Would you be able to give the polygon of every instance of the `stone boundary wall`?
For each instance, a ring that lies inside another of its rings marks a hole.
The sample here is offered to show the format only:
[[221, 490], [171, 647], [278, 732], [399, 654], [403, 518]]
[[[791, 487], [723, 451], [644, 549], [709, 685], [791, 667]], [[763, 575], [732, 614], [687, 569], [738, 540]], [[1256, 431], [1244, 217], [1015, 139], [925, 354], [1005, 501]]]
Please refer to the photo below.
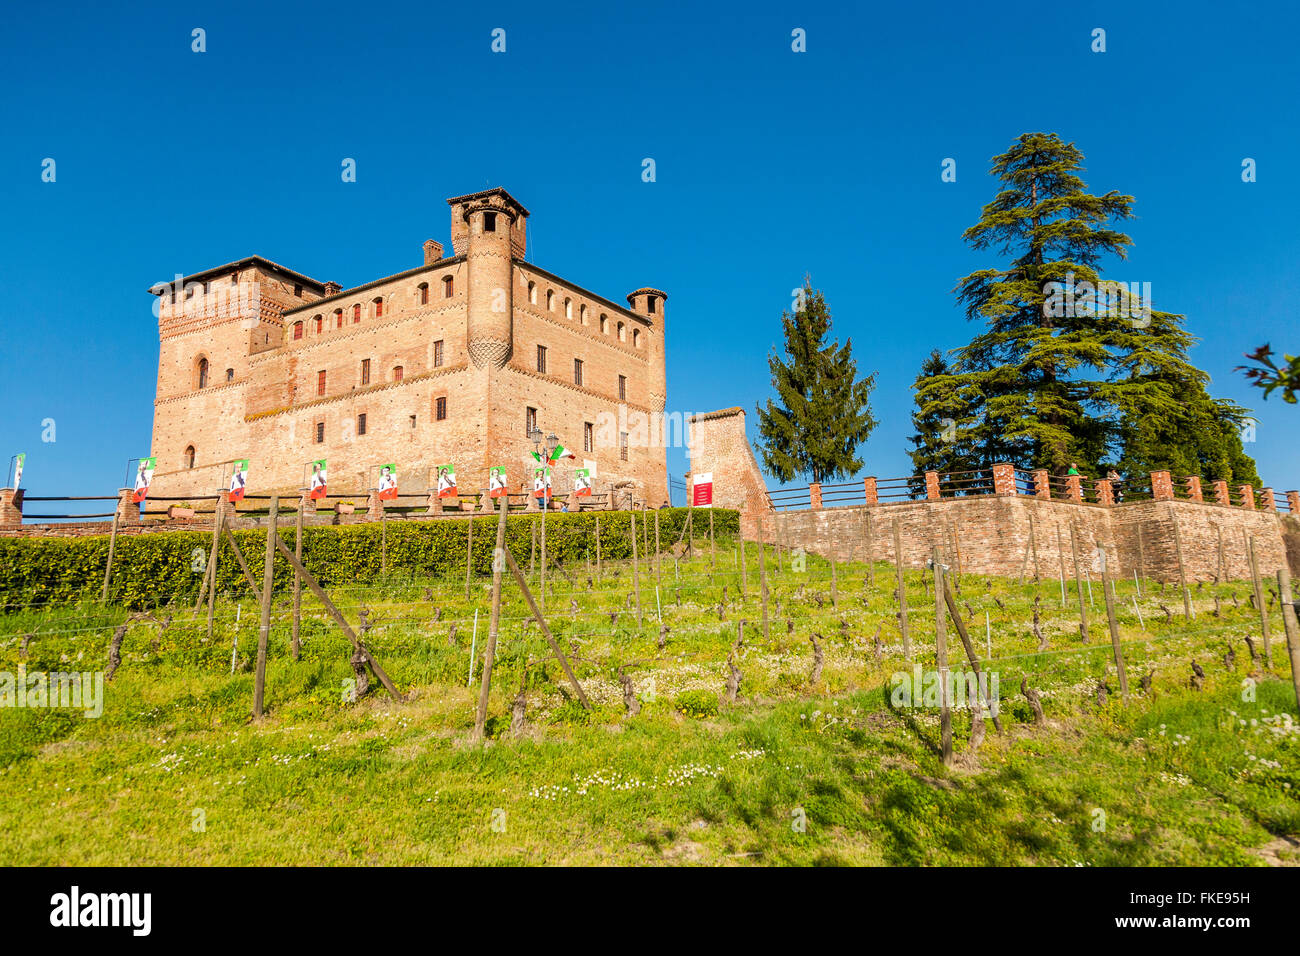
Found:
[[[1276, 513], [1227, 508], [1187, 501], [1142, 501], [1108, 507], [1015, 495], [997, 495], [781, 512], [751, 513], [742, 516], [742, 531], [747, 540], [761, 540], [840, 560], [860, 560], [870, 559], [894, 563], [893, 523], [898, 522], [905, 566], [923, 567], [937, 544], [947, 556], [959, 549], [962, 572], [1017, 577], [1029, 550], [1026, 577], [1035, 573], [1032, 545], [1036, 543], [1038, 572], [1044, 580], [1057, 578], [1063, 565], [1067, 579], [1074, 573], [1069, 530], [1074, 526], [1081, 562], [1095, 578], [1098, 573], [1097, 548], [1105, 549], [1111, 568], [1128, 578], [1140, 569], [1145, 577], [1163, 581], [1178, 581], [1175, 527], [1181, 544], [1188, 581], [1215, 581], [1219, 568], [1219, 541], [1222, 534], [1225, 579], [1250, 577], [1246, 540], [1253, 536], [1261, 576], [1271, 577], [1288, 561], [1284, 528], [1290, 538], [1300, 533], [1300, 521]], [[1291, 573], [1300, 575], [1293, 563]]]

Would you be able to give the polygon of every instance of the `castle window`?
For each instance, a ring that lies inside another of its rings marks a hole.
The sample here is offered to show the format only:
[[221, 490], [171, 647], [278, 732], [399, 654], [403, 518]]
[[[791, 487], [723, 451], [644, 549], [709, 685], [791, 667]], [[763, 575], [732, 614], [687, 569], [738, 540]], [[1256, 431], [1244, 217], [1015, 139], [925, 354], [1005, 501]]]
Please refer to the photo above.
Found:
[[617, 325], [617, 336], [620, 341], [625, 341], [625, 324], [620, 321]]
[[366, 434], [367, 422], [367, 418], [366, 413], [360, 413], [357, 417], [357, 423], [356, 432], [358, 436], [362, 436]]
[[574, 359], [574, 384], [580, 386], [583, 384], [583, 361], [579, 359]]
[[394, 367], [392, 371], [392, 378], [394, 382], [399, 382], [403, 381], [404, 373], [404, 367], [399, 365]]
[[318, 314], [314, 317], [315, 333], [318, 335], [322, 333], [323, 329], [323, 316]]
[[317, 380], [317, 392], [318, 396], [324, 396], [326, 387], [326, 370], [319, 370]]
[[628, 455], [629, 433], [625, 432], [620, 432], [620, 458], [623, 462], [628, 460]]
[[565, 317], [569, 319], [573, 319], [572, 300], [567, 297], [564, 301], [564, 305]]
[[[435, 418], [439, 421], [447, 420], [447, 400], [446, 396], [441, 396], [436, 398], [435, 409]], [[414, 428], [414, 416], [412, 416], [412, 423]]]
[[579, 316], [580, 324], [584, 325], [584, 326], [588, 324], [588, 311], [586, 305], [581, 305], [579, 311]]
[[554, 310], [554, 305], [555, 295], [553, 290], [548, 290], [546, 298], [546, 306], [547, 310], [553, 312]]
[[413, 414], [409, 416], [410, 427], [415, 430], [416, 426], [417, 416]]
[[382, 297], [378, 297], [373, 300], [374, 312], [375, 319], [383, 316], [383, 309], [384, 305]]
[[325, 423], [322, 421], [315, 424], [315, 443], [319, 444], [324, 443], [325, 437]]
[[433, 343], [433, 368], [443, 367], [443, 340], [438, 340]]
[[608, 331], [608, 319], [607, 315], [602, 313], [599, 318], [599, 330], [602, 334], [606, 334]]
[[428, 303], [429, 288], [427, 283], [421, 283], [417, 289], [417, 303], [420, 305], [427, 305]]
[[484, 225], [483, 227], [485, 232], [496, 232], [496, 213], [492, 212], [484, 212]]
[[234, 369], [229, 367], [226, 371], [226, 381], [229, 382], [233, 381], [234, 375]]
[[635, 328], [633, 329], [632, 342], [635, 347], [639, 347], [640, 343], [640, 330]]
[[618, 388], [619, 398], [622, 402], [626, 400], [626, 392], [627, 378], [623, 375], [618, 375]]
[[344, 320], [343, 310], [340, 308], [335, 310], [336, 324], [336, 328], [342, 328]]
[[361, 322], [362, 310], [362, 305], [358, 303], [353, 305], [353, 324]]
[[594, 451], [594, 424], [586, 421], [583, 426], [583, 452], [590, 453]]
[[234, 272], [231, 277], [231, 284], [238, 284], [238, 272]]
[[444, 298], [451, 298], [454, 293], [454, 280], [452, 276], [447, 276], [443, 278], [444, 292]]
[[530, 281], [528, 284], [528, 296], [530, 304], [537, 304], [537, 290], [535, 282]]
[[656, 313], [656, 298], [652, 295], [647, 297], [647, 307], [648, 313], [652, 315]]
[[526, 433], [530, 434], [537, 429], [537, 409], [532, 407], [526, 407]]
[[186, 469], [191, 469], [195, 467], [196, 451], [194, 446], [190, 444], [185, 450], [183, 458], [183, 467]]
[[300, 319], [293, 324], [293, 339], [298, 340], [302, 339], [304, 333], [303, 322]]
[[361, 361], [361, 377], [360, 384], [364, 386], [370, 384], [370, 368], [371, 360], [367, 358]]
[[301, 284], [294, 284], [294, 296], [301, 298], [302, 296], [302, 288]]
[[546, 347], [538, 344], [537, 349], [537, 371], [541, 373], [546, 373]]
[[201, 389], [206, 387], [208, 383], [209, 364], [207, 358], [200, 358], [198, 365], [198, 388]]

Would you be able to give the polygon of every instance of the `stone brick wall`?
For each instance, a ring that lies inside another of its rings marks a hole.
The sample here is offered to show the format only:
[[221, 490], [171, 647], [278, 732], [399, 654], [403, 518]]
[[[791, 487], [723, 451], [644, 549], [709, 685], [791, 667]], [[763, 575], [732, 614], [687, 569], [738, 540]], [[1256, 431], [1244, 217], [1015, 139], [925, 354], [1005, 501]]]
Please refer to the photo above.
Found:
[[770, 511], [764, 478], [750, 446], [745, 431], [745, 411], [737, 406], [691, 417], [688, 424], [691, 474], [713, 473], [713, 502], [717, 507], [738, 509], [741, 513], [742, 532], [749, 538], [757, 538], [757, 517]]

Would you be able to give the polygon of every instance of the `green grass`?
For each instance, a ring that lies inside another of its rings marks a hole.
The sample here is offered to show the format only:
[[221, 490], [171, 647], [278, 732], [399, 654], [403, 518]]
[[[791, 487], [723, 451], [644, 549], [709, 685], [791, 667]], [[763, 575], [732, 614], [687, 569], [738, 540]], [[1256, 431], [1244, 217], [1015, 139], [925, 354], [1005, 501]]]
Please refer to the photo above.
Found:
[[[1002, 734], [969, 752], [970, 714], [954, 712], [955, 764], [940, 761], [938, 710], [893, 707], [890, 675], [908, 669], [896, 623], [891, 566], [840, 565], [835, 608], [827, 562], [809, 557], [806, 570], [776, 569], [769, 549], [770, 639], [762, 638], [756, 546], [750, 545], [747, 595], [740, 603], [734, 541], [719, 541], [716, 574], [707, 551], [679, 564], [665, 556], [659, 607], [671, 630], [660, 653], [653, 572], [641, 567], [642, 626], [625, 604], [632, 587], [631, 562], [605, 563], [602, 579], [588, 587], [586, 568], [548, 574], [547, 618], [595, 707], [581, 709], [513, 585], [507, 584], [485, 746], [470, 743], [479, 686], [466, 687], [474, 610], [479, 609], [478, 657], [486, 637], [491, 581], [476, 578], [467, 601], [462, 578], [410, 581], [394, 575], [375, 588], [341, 588], [331, 592], [355, 627], [363, 599], [373, 613], [367, 644], [407, 697], [395, 702], [379, 686], [353, 704], [344, 699], [350, 645], [305, 591], [302, 660], [289, 659], [289, 597], [277, 594], [267, 673], [267, 717], [251, 720], [257, 607], [220, 599], [211, 641], [204, 616], [180, 610], [167, 630], [143, 623], [129, 631], [100, 719], [58, 709], [0, 709], [0, 858], [14, 864], [635, 864], [1136, 865], [1293, 863], [1300, 830], [1300, 735], [1280, 616], [1272, 614], [1273, 669], [1242, 689], [1251, 667], [1243, 637], [1260, 631], [1244, 582], [1193, 590], [1196, 622], [1183, 622], [1177, 589], [1148, 583], [1136, 618], [1132, 580], [1116, 588], [1132, 700], [1121, 703], [1098, 584], [1087, 646], [1079, 640], [1073, 588], [1062, 609], [1058, 584], [963, 576], [959, 602], [979, 655], [986, 655], [984, 616], [989, 611], [992, 659], [983, 665], [1000, 676]], [[0, 615], [0, 671], [102, 670], [112, 630], [128, 611], [87, 604]], [[907, 574], [914, 660], [931, 669], [935, 660], [933, 594], [919, 570]], [[741, 617], [749, 622], [734, 659], [743, 676], [737, 703], [726, 700], [727, 663]], [[1041, 693], [1049, 724], [1038, 728], [1018, 690], [1022, 676]], [[1028, 622], [1038, 592], [1050, 650], [1039, 655]], [[522, 685], [527, 695], [527, 729], [510, 734], [510, 703]], [[642, 713], [624, 713], [620, 668], [635, 681]], [[826, 662], [819, 683], [810, 685], [813, 631], [820, 634]], [[1189, 687], [1192, 659], [1208, 674], [1203, 689]], [[949, 660], [957, 665], [963, 649], [949, 626]], [[1113, 689], [1105, 706], [1095, 700], [1099, 678]], [[1138, 690], [1146, 673], [1155, 672], [1151, 696]], [[1212, 617], [1214, 593], [1224, 602], [1223, 618]], [[716, 611], [727, 586], [726, 620]]]

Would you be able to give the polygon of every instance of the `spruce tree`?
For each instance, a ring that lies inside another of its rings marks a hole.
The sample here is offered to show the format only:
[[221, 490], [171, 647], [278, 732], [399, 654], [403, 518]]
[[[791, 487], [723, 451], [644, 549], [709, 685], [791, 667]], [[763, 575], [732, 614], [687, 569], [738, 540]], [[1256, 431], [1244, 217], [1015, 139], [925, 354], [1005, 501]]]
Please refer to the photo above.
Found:
[[795, 311], [783, 311], [784, 360], [774, 347], [768, 362], [777, 399], [756, 407], [761, 438], [759, 449], [765, 469], [783, 483], [800, 475], [813, 482], [852, 475], [864, 465], [856, 453], [877, 424], [871, 413], [869, 398], [875, 383], [875, 372], [859, 381], [850, 338], [843, 343], [827, 342], [832, 318], [821, 291], [812, 289], [807, 277]]
[[[964, 390], [954, 386], [953, 372], [945, 356], [935, 348], [925, 360], [912, 388], [916, 394], [917, 410], [911, 415], [915, 432], [911, 437], [912, 449], [909, 453], [913, 463], [915, 478], [922, 479], [926, 471], [945, 473], [971, 470], [981, 467], [981, 455], [978, 447], [974, 404]], [[919, 487], [913, 482], [913, 491]]]

